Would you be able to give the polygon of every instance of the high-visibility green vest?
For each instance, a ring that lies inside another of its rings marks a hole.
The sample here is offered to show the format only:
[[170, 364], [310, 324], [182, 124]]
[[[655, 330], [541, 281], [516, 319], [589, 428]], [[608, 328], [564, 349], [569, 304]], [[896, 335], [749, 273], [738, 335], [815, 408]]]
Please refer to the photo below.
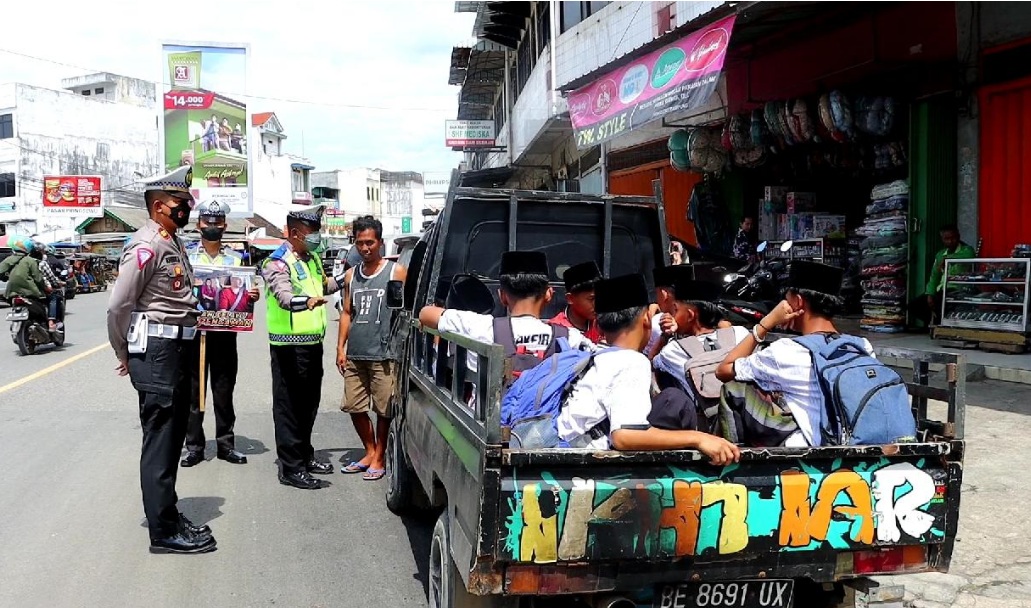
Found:
[[[328, 319], [326, 306], [319, 306], [314, 309], [295, 312], [282, 308], [266, 281], [267, 322], [270, 343], [274, 345], [308, 345], [321, 343], [325, 335]], [[285, 244], [269, 258], [284, 262], [289, 269], [292, 291], [295, 296], [322, 297], [325, 293], [325, 280], [321, 261], [318, 256], [313, 255], [304, 263]]]

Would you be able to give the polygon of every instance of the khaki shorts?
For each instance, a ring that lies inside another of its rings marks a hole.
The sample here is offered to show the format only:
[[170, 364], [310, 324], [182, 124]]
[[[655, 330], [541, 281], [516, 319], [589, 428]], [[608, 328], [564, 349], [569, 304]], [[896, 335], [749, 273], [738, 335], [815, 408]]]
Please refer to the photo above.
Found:
[[394, 370], [395, 362], [390, 360], [382, 361], [355, 361], [348, 358], [344, 372], [344, 397], [340, 407], [342, 411], [349, 414], [358, 414], [373, 411], [379, 416], [390, 418], [390, 402], [395, 388]]

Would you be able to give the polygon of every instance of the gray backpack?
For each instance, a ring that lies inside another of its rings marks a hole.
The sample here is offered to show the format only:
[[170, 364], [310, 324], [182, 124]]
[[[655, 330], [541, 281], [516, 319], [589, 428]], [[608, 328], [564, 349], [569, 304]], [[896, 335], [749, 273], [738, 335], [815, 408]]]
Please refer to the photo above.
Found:
[[716, 377], [716, 371], [719, 365], [737, 344], [734, 328], [724, 328], [703, 336], [701, 340], [697, 337], [680, 338], [677, 343], [690, 357], [684, 368], [687, 384], [692, 390], [692, 395], [699, 413], [699, 423], [703, 414], [710, 427], [716, 423], [723, 382]]

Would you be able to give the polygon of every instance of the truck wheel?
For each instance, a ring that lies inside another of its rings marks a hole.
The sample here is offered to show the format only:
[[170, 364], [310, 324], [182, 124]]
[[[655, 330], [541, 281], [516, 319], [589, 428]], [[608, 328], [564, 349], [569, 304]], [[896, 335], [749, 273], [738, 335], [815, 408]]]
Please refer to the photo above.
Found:
[[400, 437], [400, 418], [394, 418], [388, 436], [385, 452], [387, 473], [386, 503], [390, 511], [398, 515], [408, 515], [427, 509], [429, 502], [424, 493], [414, 472], [409, 465], [402, 448]]
[[446, 507], [439, 517], [434, 528], [430, 548], [428, 598], [430, 608], [487, 608], [497, 605], [490, 596], [476, 596], [468, 593], [451, 556], [449, 526]]

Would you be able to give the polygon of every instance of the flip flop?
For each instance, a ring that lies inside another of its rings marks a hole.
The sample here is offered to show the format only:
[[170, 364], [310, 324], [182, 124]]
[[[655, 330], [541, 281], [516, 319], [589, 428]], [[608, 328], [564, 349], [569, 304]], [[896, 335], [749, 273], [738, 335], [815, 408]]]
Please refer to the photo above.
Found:
[[377, 481], [381, 479], [385, 476], [386, 470], [384, 469], [377, 469], [369, 468], [363, 476], [362, 479], [366, 481]]
[[341, 468], [341, 473], [346, 474], [351, 474], [364, 473], [369, 469], [370, 465], [363, 465], [356, 461], [355, 461]]

